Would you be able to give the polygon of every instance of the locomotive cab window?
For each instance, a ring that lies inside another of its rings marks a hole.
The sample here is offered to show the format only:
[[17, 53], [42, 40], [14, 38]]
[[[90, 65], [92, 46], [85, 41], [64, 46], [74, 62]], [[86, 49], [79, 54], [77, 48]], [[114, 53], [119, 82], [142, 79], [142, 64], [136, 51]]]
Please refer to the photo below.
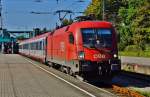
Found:
[[69, 36], [69, 42], [70, 44], [74, 44], [74, 38], [73, 33], [70, 33]]
[[107, 48], [105, 47], [110, 48], [112, 45], [112, 30], [111, 29], [107, 29], [106, 27], [106, 29], [102, 28], [84, 28], [86, 29], [81, 29], [83, 41], [83, 45], [86, 47], [91, 48]]

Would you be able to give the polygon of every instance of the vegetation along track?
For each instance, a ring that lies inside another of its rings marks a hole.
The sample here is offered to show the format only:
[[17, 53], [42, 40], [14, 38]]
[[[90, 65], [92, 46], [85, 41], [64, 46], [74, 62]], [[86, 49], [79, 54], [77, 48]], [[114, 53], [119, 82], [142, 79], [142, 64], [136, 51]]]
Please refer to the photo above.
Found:
[[126, 95], [129, 97], [146, 97], [137, 92], [126, 88], [121, 87], [114, 85], [112, 85], [112, 89], [117, 93], [121, 94]]
[[[138, 92], [135, 91], [136, 87], [137, 88], [141, 89], [140, 88], [144, 91], [146, 91], [144, 92], [150, 91], [150, 77], [149, 75], [145, 75], [131, 72], [123, 71], [121, 72], [115, 77], [114, 78], [112, 81], [112, 84], [114, 84], [112, 87], [114, 91], [129, 95], [129, 97], [145, 97], [143, 96]], [[122, 88], [118, 87], [119, 86], [124, 87], [126, 88]], [[149, 95], [145, 95], [146, 97], [150, 97]], [[118, 86], [116, 86], [117, 84]]]
[[114, 94], [118, 97], [146, 97], [137, 92], [133, 90], [129, 89], [126, 87], [120, 84], [111, 82], [110, 80], [110, 82], [106, 81], [95, 81], [91, 82], [87, 82], [90, 84], [95, 86], [99, 88], [101, 88]]

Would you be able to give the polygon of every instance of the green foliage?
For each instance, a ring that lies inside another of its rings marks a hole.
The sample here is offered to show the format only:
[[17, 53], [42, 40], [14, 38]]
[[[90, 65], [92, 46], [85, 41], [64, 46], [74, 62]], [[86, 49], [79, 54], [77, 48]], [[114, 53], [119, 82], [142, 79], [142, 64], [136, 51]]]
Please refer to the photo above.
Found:
[[[109, 20], [110, 21], [115, 22], [119, 19], [116, 19], [118, 11], [121, 6], [126, 6], [125, 2], [122, 2], [125, 0], [105, 0], [105, 20]], [[103, 8], [103, 0], [92, 0], [92, 1], [89, 5], [85, 11], [85, 15], [95, 14], [95, 15], [98, 20], [102, 20]]]
[[[150, 2], [147, 0], [129, 0], [128, 3], [128, 7], [124, 8], [126, 7], [120, 8], [119, 12], [119, 16], [120, 16], [122, 21], [120, 23], [124, 24], [125, 25], [121, 25], [123, 26], [119, 28], [119, 32], [120, 32], [122, 36], [120, 37], [125, 37], [126, 39], [129, 38], [128, 41], [130, 38], [130, 41], [126, 42], [130, 45], [134, 45], [132, 44], [139, 46], [141, 50], [145, 50], [145, 44], [149, 42], [147, 41], [150, 41], [149, 37], [150, 37], [149, 31], [150, 27]], [[122, 42], [120, 43], [122, 43], [127, 46], [126, 43]], [[124, 33], [128, 33], [129, 34], [124, 34]], [[127, 30], [129, 31], [126, 31]]]
[[36, 36], [41, 34], [41, 29], [39, 28], [35, 28], [34, 30], [33, 28], [35, 35]]
[[23, 35], [19, 36], [16, 38], [19, 40], [24, 40], [25, 38], [25, 36]]
[[[136, 48], [136, 49], [144, 51], [147, 50], [146, 44], [150, 44], [150, 0], [105, 0], [105, 20], [113, 22], [117, 29], [120, 34], [120, 37], [119, 50], [128, 50], [128, 51]], [[103, 9], [102, 1], [104, 0], [92, 0], [91, 2], [85, 11], [86, 16], [87, 15], [91, 14], [95, 14], [97, 19], [101, 20], [102, 18], [102, 7]]]
[[138, 13], [136, 13], [136, 17], [133, 21], [131, 25], [132, 25], [132, 29], [131, 29], [133, 33], [134, 34], [133, 39], [134, 44], [136, 44], [140, 47], [143, 48], [142, 46], [146, 43], [150, 41], [150, 37], [149, 39], [150, 35], [150, 3], [146, 2], [145, 2], [144, 6], [142, 6], [139, 10], [138, 8]]
[[48, 31], [47, 28], [43, 28], [41, 32], [42, 33], [46, 33]]
[[148, 91], [144, 91], [138, 88], [134, 88], [132, 89], [138, 92], [144, 96], [146, 97], [150, 97], [150, 92]]
[[30, 37], [34, 37], [38, 35], [40, 35], [44, 33], [48, 32], [47, 28], [39, 29], [41, 28], [35, 28], [34, 27], [33, 32], [30, 33]]
[[92, 0], [92, 1], [89, 5], [85, 11], [85, 13], [86, 15], [95, 14], [96, 18], [101, 20], [102, 18], [102, 0]]
[[74, 22], [72, 21], [74, 20], [63, 19], [65, 20], [63, 20], [61, 25], [64, 26], [66, 26]]
[[150, 51], [120, 51], [119, 54], [121, 56], [129, 56], [142, 57], [150, 57]]
[[136, 51], [134, 52], [139, 51], [141, 50], [139, 46], [135, 45], [130, 45], [126, 47], [124, 51]]
[[146, 49], [144, 50], [149, 51], [150, 51], [150, 44], [148, 45], [146, 45]]
[[124, 50], [125, 51], [121, 51], [118, 53], [122, 56], [133, 56], [146, 57], [150, 57], [150, 45], [145, 45], [145, 50], [143, 51], [139, 46], [135, 45], [131, 45], [127, 46]]
[[146, 97], [150, 97], [150, 92], [139, 92]]

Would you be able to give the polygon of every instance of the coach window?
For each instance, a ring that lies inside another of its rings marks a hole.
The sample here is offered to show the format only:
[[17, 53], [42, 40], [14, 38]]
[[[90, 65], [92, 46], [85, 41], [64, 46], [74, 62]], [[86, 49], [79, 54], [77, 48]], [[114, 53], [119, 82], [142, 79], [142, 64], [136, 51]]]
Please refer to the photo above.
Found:
[[69, 36], [69, 43], [74, 44], [74, 38], [73, 33], [70, 33]]
[[37, 42], [37, 50], [40, 50], [40, 44], [41, 43]]
[[42, 50], [42, 41], [40, 41], [40, 50]]

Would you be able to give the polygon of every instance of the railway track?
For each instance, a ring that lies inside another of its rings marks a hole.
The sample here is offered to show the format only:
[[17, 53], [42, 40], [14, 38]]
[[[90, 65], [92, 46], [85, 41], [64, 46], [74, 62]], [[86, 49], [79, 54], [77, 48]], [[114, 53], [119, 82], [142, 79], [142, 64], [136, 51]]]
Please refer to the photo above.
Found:
[[[121, 93], [130, 95], [130, 97], [146, 97], [142, 95], [138, 92], [132, 89], [140, 87], [141, 88], [142, 88], [143, 91], [143, 88], [147, 88], [150, 89], [149, 86], [150, 88], [150, 77], [149, 75], [145, 75], [131, 72], [123, 71], [118, 75], [118, 78], [116, 77], [113, 82], [114, 85], [112, 85], [114, 90], [117, 92], [120, 92]], [[127, 88], [121, 88], [117, 86], [125, 87]], [[122, 80], [116, 80], [118, 79], [124, 79]], [[150, 96], [145, 96], [148, 97]]]
[[[127, 88], [124, 88], [124, 86], [119, 84], [119, 85], [115, 83], [111, 83], [110, 81], [110, 83], [108, 82], [102, 83], [104, 82], [99, 82], [97, 81], [96, 83], [92, 83], [87, 81], [86, 82], [82, 82], [89, 85], [95, 88], [104, 92], [110, 93], [111, 94], [116, 96], [114, 97], [144, 97], [144, 96], [135, 91], [131, 90]], [[41, 67], [37, 67], [40, 69], [44, 69], [45, 72], [45, 70], [48, 71], [46, 70], [50, 71], [47, 69], [51, 69], [52, 68], [47, 68], [47, 66], [43, 65], [37, 65]], [[59, 72], [60, 71], [53, 69], [53, 74], [54, 72], [57, 74], [55, 75], [57, 75], [61, 77], [61, 75], [57, 73]], [[29, 59], [26, 60], [30, 61], [29, 60], [32, 62], [29, 62], [35, 65], [40, 63], [36, 62], [37, 63], [35, 64], [33, 63], [36, 61], [33, 61]], [[85, 88], [83, 85], [82, 87], [80, 84], [76, 86], [81, 86], [81, 88]], [[65, 76], [63, 76], [64, 79], [69, 79]], [[87, 89], [85, 89], [82, 91], [89, 93], [90, 96], [90, 93], [86, 91], [83, 91]], [[69, 81], [71, 78], [70, 76], [70, 78]], [[65, 73], [64, 75], [66, 75]], [[89, 89], [88, 91], [90, 91]], [[96, 95], [95, 97], [97, 97]], [[56, 72], [55, 71], [58, 71]], [[72, 84], [72, 81], [71, 82]], [[73, 83], [74, 85], [74, 82]], [[100, 85], [102, 86], [99, 86]]]
[[129, 77], [132, 78], [134, 77], [135, 79], [147, 82], [150, 82], [150, 75], [147, 75], [133, 72], [123, 71], [122, 70], [121, 74]]
[[114, 94], [119, 97], [146, 97], [137, 92], [126, 87], [122, 85], [117, 83], [107, 82], [102, 81], [99, 81], [95, 82], [88, 82], [91, 84], [95, 86], [106, 90]]

